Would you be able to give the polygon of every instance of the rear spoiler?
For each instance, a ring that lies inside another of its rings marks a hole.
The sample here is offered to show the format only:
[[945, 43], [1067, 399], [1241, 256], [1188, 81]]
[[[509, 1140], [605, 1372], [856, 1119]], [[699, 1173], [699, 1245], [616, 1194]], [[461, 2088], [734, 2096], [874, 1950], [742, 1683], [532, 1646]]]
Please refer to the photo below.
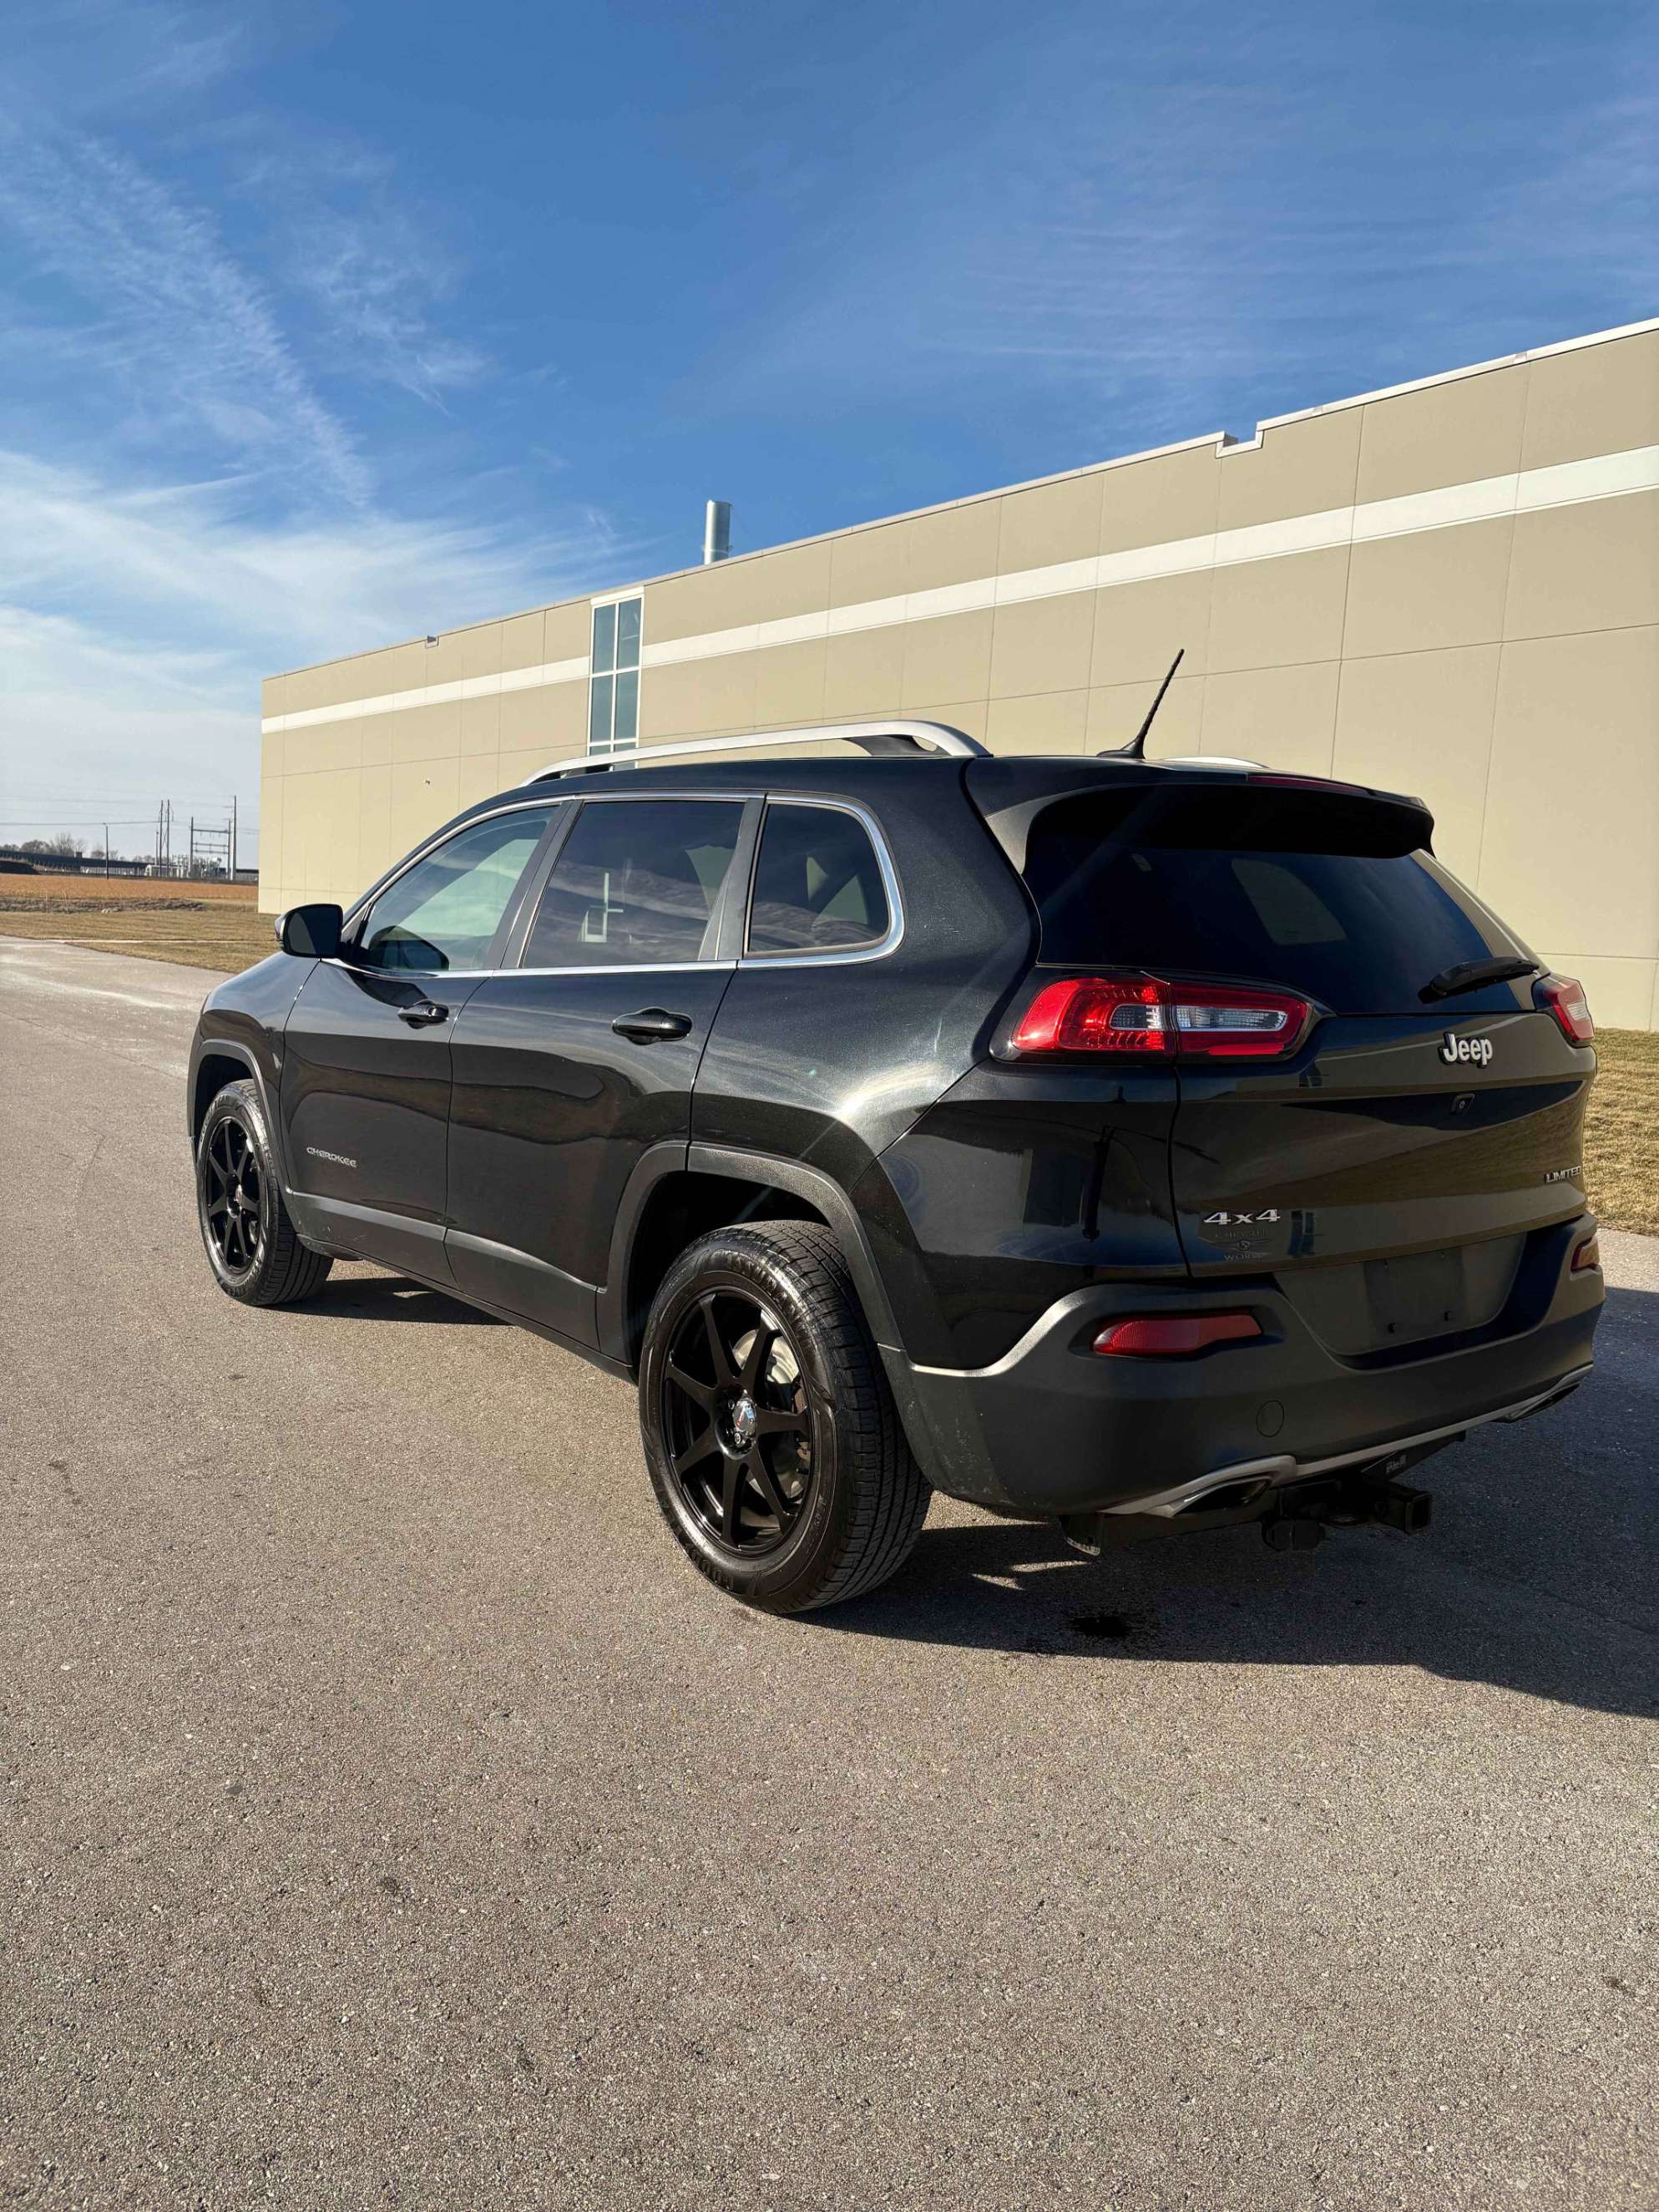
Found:
[[1214, 848], [1316, 850], [1387, 858], [1432, 849], [1433, 815], [1422, 799], [1328, 779], [1291, 775], [1240, 764], [1086, 760], [1073, 764], [1050, 759], [980, 759], [964, 763], [964, 787], [1012, 866], [1024, 875], [1031, 827], [1052, 805], [1094, 799], [1101, 803], [1102, 836], [1123, 832], [1153, 843]]

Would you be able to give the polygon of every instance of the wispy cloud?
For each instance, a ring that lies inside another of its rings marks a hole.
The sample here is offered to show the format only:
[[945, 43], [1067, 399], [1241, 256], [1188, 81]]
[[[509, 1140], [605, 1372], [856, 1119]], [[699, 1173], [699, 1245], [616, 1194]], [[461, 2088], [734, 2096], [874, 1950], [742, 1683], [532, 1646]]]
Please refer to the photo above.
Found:
[[540, 603], [580, 587], [605, 563], [626, 561], [635, 549], [616, 546], [600, 517], [582, 514], [564, 532], [530, 535], [505, 525], [446, 525], [368, 514], [273, 523], [248, 514], [246, 482], [124, 489], [88, 472], [0, 451], [0, 665], [5, 668], [6, 763], [3, 811], [15, 817], [63, 793], [66, 777], [99, 806], [165, 793], [169, 787], [247, 798], [258, 788], [258, 679], [270, 671]]
[[[1000, 57], [995, 85], [969, 76], [973, 57], [945, 58], [930, 94], [954, 127], [943, 135], [926, 107], [889, 159], [866, 143], [855, 177], [798, 261], [798, 281], [776, 288], [726, 355], [745, 403], [856, 402], [864, 389], [954, 412], [1000, 404], [1049, 417], [1080, 456], [1217, 426], [1248, 431], [1237, 395], [1259, 392], [1269, 411], [1352, 390], [1356, 361], [1366, 383], [1452, 366], [1498, 328], [1524, 343], [1616, 320], [1578, 303], [1622, 293], [1633, 317], [1648, 312], [1659, 283], [1659, 57], [1651, 33], [1620, 43], [1620, 11], [1589, 9], [1539, 38], [1544, 10], [1520, 12], [1515, 40], [1473, 36], [1453, 13], [1408, 68], [1395, 11], [1362, 4], [1340, 18], [1294, 6], [1266, 16], [1170, 2], [1158, 9], [1039, 11]], [[1576, 70], [1551, 74], [1551, 42], [1579, 42]]]
[[580, 506], [526, 516], [525, 486], [495, 469], [470, 471], [456, 424], [440, 417], [450, 466], [428, 486], [418, 424], [451, 393], [491, 374], [484, 353], [444, 327], [465, 268], [385, 156], [358, 138], [270, 117], [234, 94], [257, 18], [158, 0], [53, 0], [0, 66], [0, 247], [8, 242], [0, 324], [0, 816], [33, 817], [78, 790], [91, 811], [241, 795], [246, 823], [258, 785], [258, 679], [264, 673], [556, 598], [626, 557], [603, 515]]
[[1583, 277], [1588, 274], [1624, 289], [1631, 299], [1650, 303], [1659, 297], [1659, 40], [1650, 35], [1624, 51], [1610, 75], [1608, 96], [1560, 119], [1542, 137], [1537, 173], [1522, 184], [1493, 194], [1467, 227], [1470, 246], [1485, 263], [1519, 254]]
[[225, 250], [210, 216], [187, 204], [119, 150], [79, 132], [32, 138], [13, 121], [0, 137], [0, 218], [33, 252], [44, 271], [70, 289], [94, 319], [90, 350], [120, 366], [130, 405], [149, 415], [154, 434], [204, 435], [221, 452], [307, 475], [356, 507], [368, 505], [373, 478], [349, 433], [323, 403], [285, 338], [265, 293]]
[[23, 117], [84, 125], [137, 114], [149, 116], [195, 99], [246, 64], [257, 44], [257, 10], [202, 6], [198, 0], [12, 0], [7, 13], [7, 40], [0, 62], [0, 105]]
[[274, 258], [289, 293], [313, 310], [320, 347], [336, 373], [391, 383], [424, 402], [441, 406], [447, 394], [478, 382], [492, 367], [483, 346], [446, 328], [464, 273], [438, 213], [425, 207], [389, 156], [352, 137], [299, 129], [286, 121], [278, 135], [255, 120], [240, 132], [240, 188], [266, 217]]

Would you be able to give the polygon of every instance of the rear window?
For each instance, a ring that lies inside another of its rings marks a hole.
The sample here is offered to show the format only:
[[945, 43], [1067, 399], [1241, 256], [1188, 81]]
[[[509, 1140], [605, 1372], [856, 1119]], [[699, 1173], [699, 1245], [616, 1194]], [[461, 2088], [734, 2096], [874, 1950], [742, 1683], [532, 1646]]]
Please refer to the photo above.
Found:
[[890, 929], [890, 909], [870, 836], [857, 818], [837, 808], [774, 800], [768, 803], [756, 866], [746, 946], [750, 954], [795, 954], [844, 951], [878, 943]]
[[[1068, 797], [1044, 809], [1030, 831], [1024, 878], [1042, 917], [1042, 959], [1046, 965], [1107, 965], [1271, 983], [1304, 994], [1340, 1012], [1421, 1012], [1420, 988], [1443, 969], [1460, 962], [1526, 950], [1427, 854], [1398, 852], [1395, 811], [1315, 792], [1290, 794], [1230, 788], [1185, 793], [1140, 788]], [[1503, 983], [1447, 1002], [1458, 1013], [1516, 1006], [1516, 987]]]

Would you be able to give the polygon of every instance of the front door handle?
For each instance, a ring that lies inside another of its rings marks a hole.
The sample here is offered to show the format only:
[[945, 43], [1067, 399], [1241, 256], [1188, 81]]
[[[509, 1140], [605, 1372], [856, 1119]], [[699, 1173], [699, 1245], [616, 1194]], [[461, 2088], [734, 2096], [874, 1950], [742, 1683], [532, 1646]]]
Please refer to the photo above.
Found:
[[448, 1008], [429, 1000], [422, 1000], [398, 1009], [398, 1018], [410, 1027], [423, 1027], [441, 1024], [447, 1018]]
[[693, 1026], [692, 1018], [687, 1015], [666, 1012], [659, 1008], [647, 1008], [633, 1014], [617, 1018], [611, 1024], [615, 1033], [641, 1043], [677, 1039], [684, 1036]]

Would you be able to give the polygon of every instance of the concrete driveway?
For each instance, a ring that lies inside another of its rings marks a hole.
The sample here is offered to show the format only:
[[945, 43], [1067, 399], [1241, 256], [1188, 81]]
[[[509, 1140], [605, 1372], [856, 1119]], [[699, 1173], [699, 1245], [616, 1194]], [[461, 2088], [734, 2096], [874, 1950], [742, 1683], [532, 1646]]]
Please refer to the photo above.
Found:
[[912, 1566], [871, 1601], [795, 1623], [744, 1613], [698, 1580], [662, 1528], [640, 1459], [630, 1393], [546, 1346], [379, 1271], [343, 1269], [306, 1310], [248, 1312], [212, 1286], [194, 1224], [180, 1090], [199, 973], [0, 940], [0, 2201], [38, 2205], [1189, 2208], [1649, 2208], [1659, 2202], [1658, 1247], [1612, 1236], [1600, 1372], [1571, 1407], [1481, 1437], [1425, 1470], [1438, 1508], [1428, 1536], [1346, 1535], [1310, 1557], [1271, 1554], [1252, 1534], [1202, 1536], [1097, 1565], [1070, 1559], [1048, 1533], [939, 1503]]

